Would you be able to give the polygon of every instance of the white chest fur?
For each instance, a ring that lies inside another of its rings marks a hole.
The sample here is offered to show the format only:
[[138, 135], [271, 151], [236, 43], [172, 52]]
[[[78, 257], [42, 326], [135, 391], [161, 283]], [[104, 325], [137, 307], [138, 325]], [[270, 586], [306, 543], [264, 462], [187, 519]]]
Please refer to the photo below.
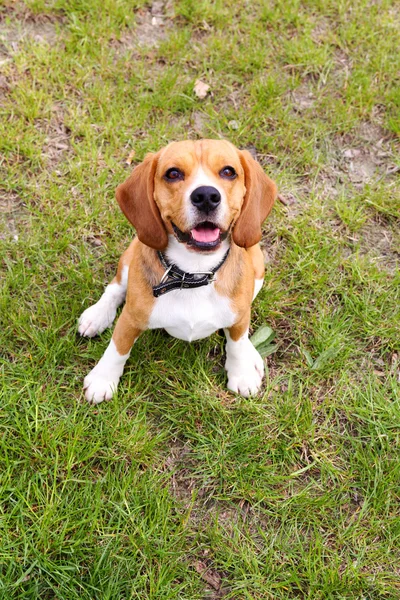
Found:
[[[214, 283], [202, 287], [191, 289], [173, 290], [156, 299], [148, 324], [149, 329], [163, 328], [174, 337], [187, 341], [192, 341], [207, 337], [219, 329], [232, 326], [236, 320], [236, 316], [231, 307], [231, 301], [228, 297], [222, 296], [216, 291]], [[228, 248], [228, 242], [224, 241], [216, 252], [207, 254], [197, 253], [189, 250], [182, 244], [178, 243], [174, 236], [169, 236], [169, 242], [166, 254], [169, 261], [179, 266], [181, 270], [192, 273], [209, 271], [222, 260]], [[215, 278], [219, 277], [218, 271]]]
[[220, 328], [232, 327], [236, 319], [235, 314], [232, 309], [230, 299], [217, 293], [214, 283], [206, 286], [194, 289], [174, 290], [161, 297], [157, 298], [148, 325], [150, 329], [163, 328], [172, 336], [189, 342], [207, 337]]

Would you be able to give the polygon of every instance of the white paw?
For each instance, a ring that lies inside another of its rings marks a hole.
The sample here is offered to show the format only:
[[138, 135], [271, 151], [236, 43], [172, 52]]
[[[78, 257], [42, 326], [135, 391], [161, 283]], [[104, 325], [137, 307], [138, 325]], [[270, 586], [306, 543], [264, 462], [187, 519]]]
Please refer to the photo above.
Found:
[[89, 403], [98, 404], [105, 400], [110, 400], [115, 392], [120, 378], [117, 373], [113, 374], [107, 373], [101, 373], [97, 366], [84, 378], [84, 384], [85, 396]]
[[95, 404], [101, 403], [102, 401], [111, 399], [116, 390], [126, 362], [129, 356], [129, 353], [122, 355], [118, 353], [115, 343], [112, 339], [109, 345], [98, 363], [84, 379], [85, 396], [88, 401]]
[[244, 350], [239, 356], [228, 355], [225, 365], [228, 376], [228, 389], [245, 397], [248, 397], [257, 394], [261, 386], [264, 373], [264, 365], [263, 360], [259, 353], [249, 341]]
[[83, 312], [78, 321], [78, 331], [81, 336], [89, 337], [93, 337], [101, 333], [114, 322], [116, 314], [116, 307], [112, 304], [99, 300], [98, 302], [87, 309]]

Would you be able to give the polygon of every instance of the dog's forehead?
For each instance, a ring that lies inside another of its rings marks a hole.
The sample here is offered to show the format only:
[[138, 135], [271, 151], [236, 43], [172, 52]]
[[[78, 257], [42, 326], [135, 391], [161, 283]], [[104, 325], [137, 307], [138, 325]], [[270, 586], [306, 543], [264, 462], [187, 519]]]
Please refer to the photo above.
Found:
[[189, 168], [193, 169], [199, 166], [207, 166], [212, 169], [213, 165], [221, 167], [227, 165], [235, 165], [240, 164], [238, 152], [236, 148], [231, 143], [224, 140], [197, 140], [195, 141], [190, 141], [174, 142], [170, 144], [161, 151], [159, 162], [161, 169], [167, 167], [185, 165]]

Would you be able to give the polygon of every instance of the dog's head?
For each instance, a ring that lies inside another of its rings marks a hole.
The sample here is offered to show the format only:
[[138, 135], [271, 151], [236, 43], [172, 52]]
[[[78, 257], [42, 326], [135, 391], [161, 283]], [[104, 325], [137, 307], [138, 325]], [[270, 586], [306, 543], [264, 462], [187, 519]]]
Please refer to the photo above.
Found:
[[116, 197], [123, 212], [136, 229], [138, 237], [144, 244], [158, 250], [165, 249], [168, 243], [168, 234], [174, 234], [179, 241], [195, 251], [211, 252], [217, 249], [223, 239], [230, 235], [238, 246], [249, 247], [257, 243], [261, 237], [261, 225], [270, 212], [276, 197], [276, 186], [247, 151], [241, 151], [227, 141], [213, 140], [173, 142], [155, 154], [149, 154], [133, 171], [129, 178], [117, 188]]

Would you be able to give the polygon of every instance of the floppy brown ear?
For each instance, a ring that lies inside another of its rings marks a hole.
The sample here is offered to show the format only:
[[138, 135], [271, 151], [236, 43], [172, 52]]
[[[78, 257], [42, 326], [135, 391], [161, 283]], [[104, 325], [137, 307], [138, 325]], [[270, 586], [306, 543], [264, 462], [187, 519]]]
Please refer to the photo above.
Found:
[[158, 208], [154, 199], [154, 180], [158, 159], [158, 154], [148, 154], [142, 163], [135, 167], [131, 174], [126, 181], [118, 186], [116, 192], [116, 198], [122, 211], [127, 218], [135, 227], [139, 240], [148, 246], [158, 250], [163, 250], [167, 246], [168, 240], [167, 233], [165, 228]]
[[241, 211], [232, 233], [233, 241], [239, 246], [246, 248], [253, 246], [260, 241], [262, 233], [261, 230], [261, 225], [270, 212], [277, 196], [277, 189], [276, 185], [264, 172], [260, 165], [251, 155], [247, 150], [238, 152], [245, 175], [245, 182], [246, 192]]

